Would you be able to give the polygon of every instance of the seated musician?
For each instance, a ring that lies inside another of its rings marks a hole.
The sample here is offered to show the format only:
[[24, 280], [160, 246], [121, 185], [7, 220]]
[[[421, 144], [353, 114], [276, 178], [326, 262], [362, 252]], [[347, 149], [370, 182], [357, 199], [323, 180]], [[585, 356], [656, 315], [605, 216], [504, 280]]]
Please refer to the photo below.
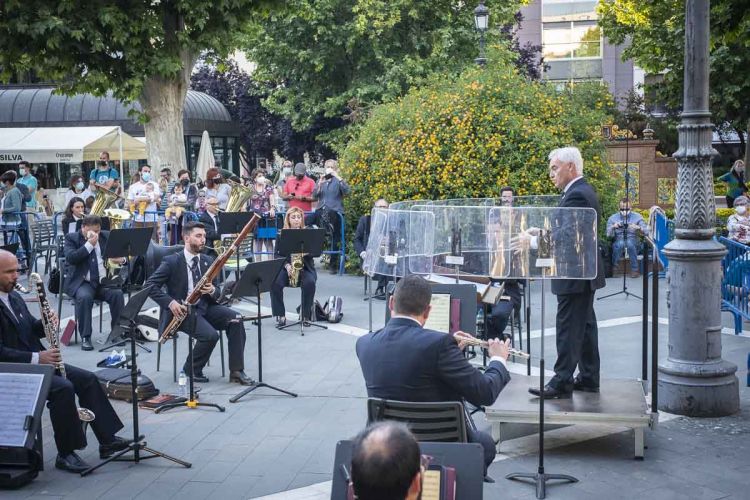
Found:
[[85, 214], [85, 207], [84, 200], [81, 198], [76, 196], [71, 198], [65, 210], [63, 219], [62, 220], [62, 233], [64, 234], [76, 232], [76, 223], [81, 220], [82, 220]]
[[[240, 315], [228, 307], [216, 304], [220, 294], [218, 276], [210, 283], [206, 283], [201, 290], [202, 297], [192, 310], [197, 315], [194, 332], [190, 331], [193, 319], [186, 318], [180, 329], [195, 338], [192, 364], [186, 359], [183, 369], [188, 375], [192, 372], [196, 382], [206, 383], [210, 380], [204, 375], [203, 370], [219, 338], [218, 328], [226, 331], [228, 342], [230, 381], [245, 385], [251, 385], [255, 382], [244, 373], [244, 351], [246, 336], [244, 324], [235, 319]], [[206, 236], [205, 226], [199, 222], [187, 222], [183, 227], [184, 251], [165, 257], [158, 268], [147, 280], [144, 286], [152, 286], [150, 297], [161, 306], [162, 312], [160, 330], [164, 329], [172, 319], [173, 315], [184, 315], [187, 311], [187, 307], [181, 303], [192, 293], [195, 284], [199, 282], [211, 265], [214, 259], [202, 253]]]
[[[311, 321], [317, 277], [312, 256], [306, 255], [301, 258], [302, 268], [298, 272], [297, 282], [302, 289], [303, 302], [302, 307], [302, 321]], [[296, 274], [292, 266], [293, 261], [292, 256], [287, 256], [285, 265], [279, 273], [271, 287], [271, 296], [272, 314], [275, 315], [277, 327], [286, 325], [285, 308], [283, 297], [283, 289], [290, 286], [290, 276]], [[283, 228], [280, 234], [283, 234], [283, 229], [304, 229], [304, 213], [300, 208], [291, 207], [285, 216]]]
[[487, 335], [488, 338], [498, 337], [505, 338], [504, 332], [513, 311], [519, 312], [521, 307], [521, 300], [522, 294], [518, 280], [505, 279], [507, 280], [493, 280], [500, 284], [504, 284], [503, 294], [499, 299], [492, 307], [488, 316]]
[[[371, 224], [371, 214], [366, 214], [359, 219], [354, 240], [355, 249], [361, 260], [362, 264], [364, 264], [366, 253], [367, 244], [369, 239]], [[385, 300], [385, 290], [388, 280], [387, 276], [376, 273], [373, 277], [377, 282], [377, 286], [374, 295], [375, 298]], [[387, 209], [389, 205], [387, 201], [381, 198], [374, 203], [374, 208], [379, 209]]]
[[[90, 410], [96, 415], [91, 425], [99, 444], [100, 458], [106, 458], [128, 446], [130, 442], [115, 435], [123, 426], [94, 374], [86, 370], [65, 364], [66, 379], [56, 373], [53, 377], [47, 400], [58, 454], [55, 463], [56, 468], [72, 472], [79, 473], [91, 467], [74, 452], [85, 447], [87, 443], [77, 409], [76, 394], [81, 406]], [[59, 349], [46, 349], [39, 340], [45, 336], [41, 320], [33, 318], [23, 299], [14, 289], [19, 275], [17, 258], [11, 253], [0, 249], [0, 362], [58, 365], [62, 359]], [[49, 311], [49, 320], [56, 326], [59, 320], [54, 312]]]
[[[109, 232], [101, 230], [101, 217], [93, 215], [88, 215], [83, 218], [80, 231], [66, 234], [64, 242], [65, 269], [64, 292], [75, 300], [75, 316], [82, 339], [81, 348], [86, 351], [94, 350], [91, 342], [92, 326], [92, 313], [94, 300], [104, 301], [109, 305], [111, 316], [111, 328], [114, 329], [118, 324], [120, 315], [124, 305], [123, 291], [119, 288], [104, 286], [101, 281], [108, 276], [102, 254], [107, 244]], [[117, 259], [122, 263], [125, 259]]]
[[[356, 345], [356, 350], [366, 384], [368, 396], [403, 401], [426, 402], [466, 400], [475, 406], [492, 405], [511, 377], [505, 365], [509, 352], [509, 341], [489, 340], [490, 361], [484, 374], [470, 364], [463, 354], [464, 342], [457, 342], [458, 337], [472, 337], [464, 332], [458, 332], [456, 337], [422, 328], [430, 314], [432, 290], [429, 283], [418, 275], [409, 275], [398, 282], [389, 303], [392, 316], [384, 328], [359, 338]], [[481, 443], [484, 449], [485, 469], [492, 463], [496, 453], [494, 441], [490, 435], [475, 428], [472, 420], [468, 420], [467, 427], [469, 441]]]
[[206, 238], [206, 252], [210, 255], [215, 255], [214, 248], [215, 248], [214, 243], [221, 240], [221, 236], [218, 231], [219, 227], [219, 203], [217, 197], [208, 197], [205, 201], [206, 210], [199, 215], [199, 221], [205, 226]]

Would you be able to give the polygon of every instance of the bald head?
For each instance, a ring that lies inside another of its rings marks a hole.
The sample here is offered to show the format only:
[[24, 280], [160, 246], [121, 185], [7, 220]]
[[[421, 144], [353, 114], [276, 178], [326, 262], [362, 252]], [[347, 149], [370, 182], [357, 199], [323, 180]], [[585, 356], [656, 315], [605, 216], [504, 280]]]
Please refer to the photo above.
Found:
[[13, 289], [17, 281], [18, 275], [18, 260], [14, 254], [5, 250], [0, 250], [0, 291], [10, 293]]

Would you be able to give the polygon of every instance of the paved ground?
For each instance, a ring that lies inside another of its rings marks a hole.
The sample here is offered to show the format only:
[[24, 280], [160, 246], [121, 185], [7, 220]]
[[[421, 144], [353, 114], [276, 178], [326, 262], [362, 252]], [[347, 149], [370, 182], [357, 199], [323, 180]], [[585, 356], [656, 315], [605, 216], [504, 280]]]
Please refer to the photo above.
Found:
[[[202, 387], [201, 399], [226, 405], [225, 414], [212, 409], [181, 409], [158, 415], [141, 411], [141, 428], [151, 447], [194, 463], [188, 470], [158, 458], [138, 464], [114, 463], [85, 478], [54, 470], [55, 449], [46, 412], [44, 429], [46, 469], [34, 482], [21, 490], [1, 493], [2, 498], [147, 498], [202, 498], [243, 499], [270, 495], [274, 498], [328, 498], [335, 442], [353, 436], [365, 424], [365, 388], [353, 348], [357, 337], [368, 328], [368, 303], [362, 301], [363, 277], [320, 275], [317, 297], [322, 301], [333, 292], [344, 297], [344, 321], [328, 330], [308, 330], [303, 338], [293, 331], [278, 332], [270, 319], [263, 322], [264, 381], [300, 393], [298, 398], [279, 396], [265, 389], [230, 405], [227, 399], [242, 389], [221, 378], [219, 355], [216, 351], [206, 372], [212, 381]], [[579, 426], [561, 428], [548, 431], [547, 472], [572, 473], [582, 481], [576, 485], [551, 486], [548, 498], [747, 498], [748, 450], [750, 446], [749, 389], [744, 386], [750, 338], [723, 335], [724, 357], [738, 364], [744, 410], [738, 416], [722, 419], [673, 418], [647, 433], [646, 461], [632, 460], [632, 434], [621, 429]], [[641, 303], [637, 299], [620, 296], [597, 302], [604, 377], [640, 377]], [[533, 488], [501, 479], [507, 472], [536, 470], [536, 440], [533, 426], [518, 426], [512, 429], [489, 473], [498, 480], [484, 489], [486, 498], [533, 498]], [[171, 347], [164, 351], [161, 371], [156, 371], [156, 353], [139, 355], [140, 368], [165, 392], [177, 391], [171, 372]], [[74, 345], [64, 350], [65, 361], [91, 370], [104, 355], [83, 352]], [[532, 287], [532, 351], [538, 350], [540, 297], [538, 284]], [[250, 375], [257, 376], [257, 343], [255, 331], [249, 329], [246, 361]], [[131, 431], [130, 405], [117, 401], [114, 405], [126, 424], [125, 434]], [[95, 439], [89, 431], [90, 446], [81, 454], [87, 461], [97, 462]], [[384, 302], [374, 302], [374, 327], [383, 325]], [[546, 329], [549, 367], [554, 362], [554, 331]], [[548, 296], [546, 325], [554, 325], [554, 297]], [[286, 291], [288, 311], [298, 304], [298, 291]], [[661, 325], [661, 357], [667, 353], [667, 325]], [[610, 280], [604, 295], [622, 288], [622, 280]], [[181, 365], [187, 349], [184, 339], [179, 342], [178, 361]], [[660, 318], [667, 318], [663, 279]], [[633, 292], [640, 292], [639, 280], [627, 280]], [[72, 314], [72, 307], [66, 303], [62, 317]], [[731, 317], [722, 318], [726, 327], [731, 326]]]

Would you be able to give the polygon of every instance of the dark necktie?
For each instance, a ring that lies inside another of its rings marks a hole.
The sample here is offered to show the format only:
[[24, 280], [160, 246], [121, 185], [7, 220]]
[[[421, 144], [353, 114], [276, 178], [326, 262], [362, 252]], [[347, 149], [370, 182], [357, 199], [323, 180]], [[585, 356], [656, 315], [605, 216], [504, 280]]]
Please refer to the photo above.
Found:
[[201, 274], [199, 266], [199, 258], [200, 257], [196, 256], [192, 258], [191, 270], [193, 282], [193, 287], [196, 287], [201, 278]]
[[100, 277], [99, 274], [98, 261], [96, 255], [96, 251], [95, 249], [90, 252], [89, 262], [90, 272], [90, 282], [98, 285]]

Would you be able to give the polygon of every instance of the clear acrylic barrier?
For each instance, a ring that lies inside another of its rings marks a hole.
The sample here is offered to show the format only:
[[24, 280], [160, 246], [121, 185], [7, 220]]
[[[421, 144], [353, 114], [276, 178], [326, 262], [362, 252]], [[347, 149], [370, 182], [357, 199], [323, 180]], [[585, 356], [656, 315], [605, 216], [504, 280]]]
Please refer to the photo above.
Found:
[[370, 235], [368, 240], [365, 260], [363, 266], [365, 273], [371, 276], [377, 274], [400, 277], [410, 274], [430, 274], [432, 270], [432, 262], [434, 235], [434, 215], [430, 212], [407, 210], [381, 209], [374, 209], [372, 213]]
[[[422, 210], [426, 207], [440, 206], [489, 207], [495, 207], [506, 206], [506, 203], [499, 197], [494, 198], [468, 198], [437, 200], [410, 200], [391, 203], [390, 208], [396, 210]], [[559, 195], [530, 195], [528, 196], [514, 196], [512, 206], [557, 207], [560, 197]]]
[[597, 216], [595, 210], [590, 208], [532, 207], [497, 207], [492, 209], [489, 218], [489, 236], [491, 241], [490, 276], [499, 279], [513, 278], [544, 277], [550, 279], [594, 279], [597, 274], [598, 247], [597, 242]]

